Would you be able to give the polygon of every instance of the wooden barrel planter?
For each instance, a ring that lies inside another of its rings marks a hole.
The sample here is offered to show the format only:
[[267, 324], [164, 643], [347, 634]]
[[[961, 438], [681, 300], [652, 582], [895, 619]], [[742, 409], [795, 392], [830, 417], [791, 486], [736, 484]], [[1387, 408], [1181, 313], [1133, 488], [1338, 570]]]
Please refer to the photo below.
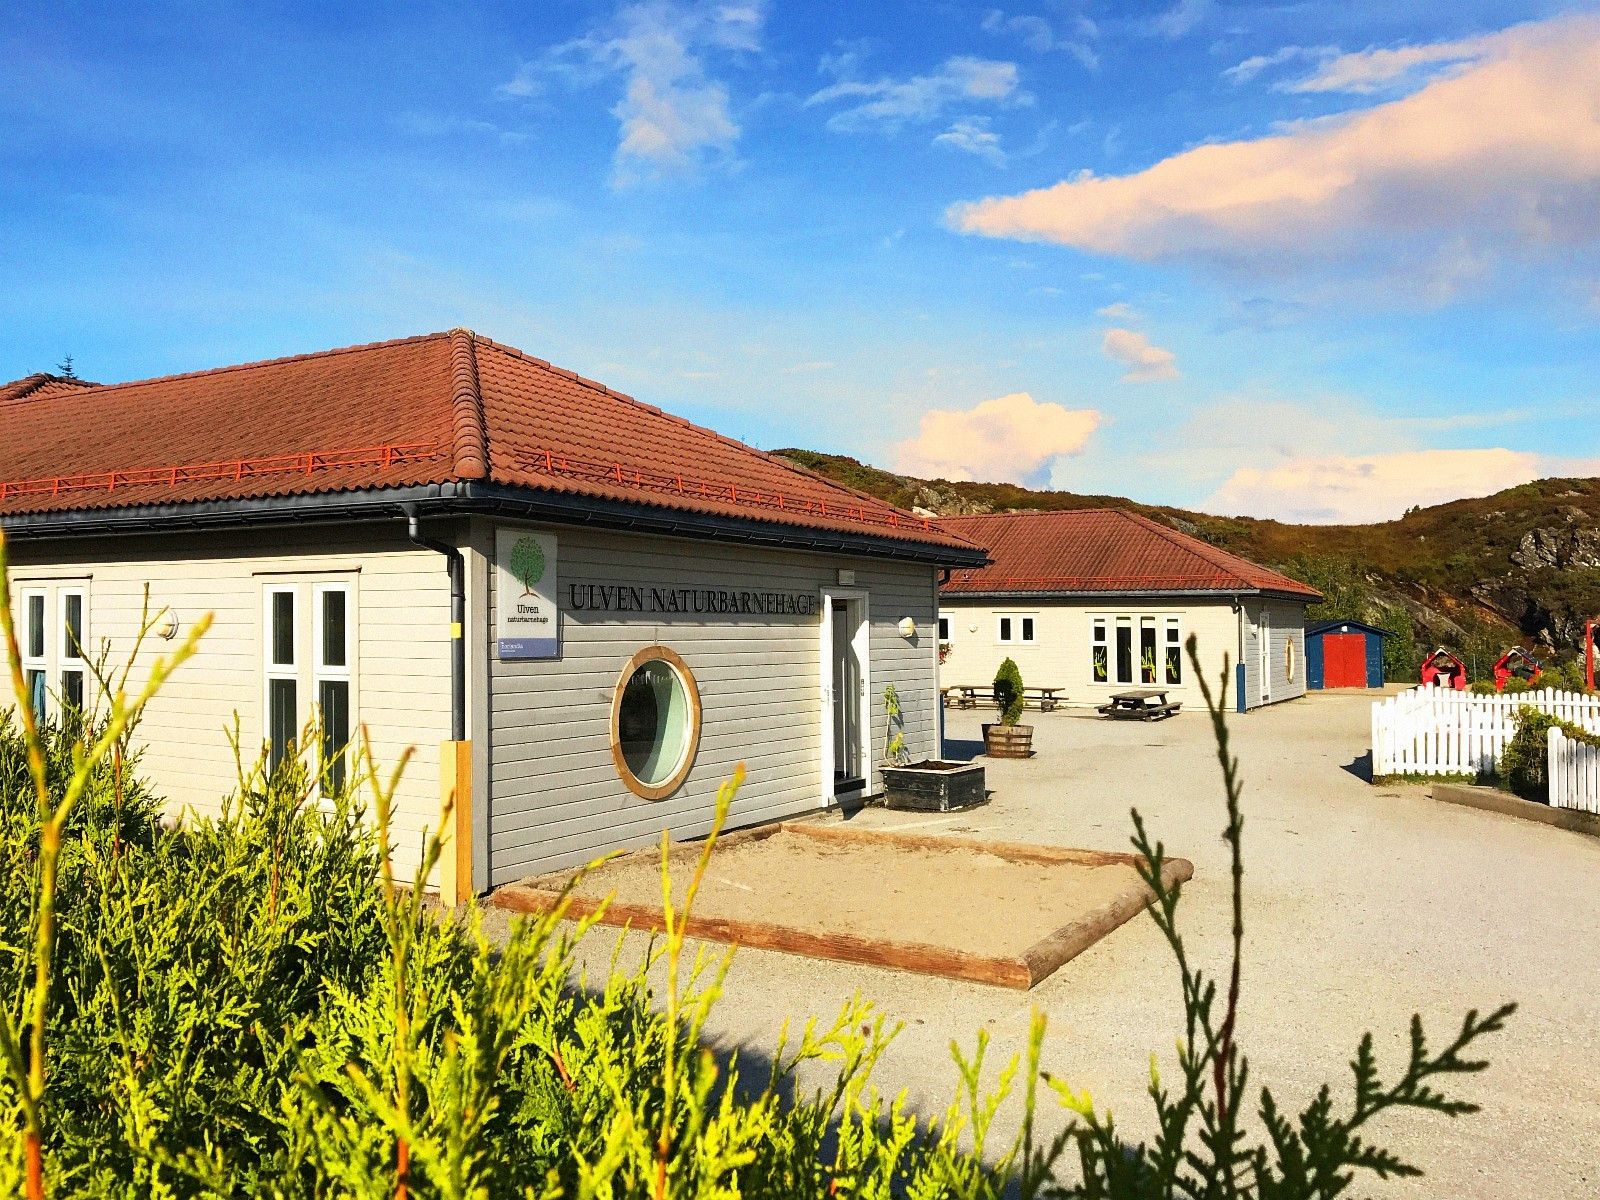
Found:
[[1033, 728], [1030, 724], [1009, 726], [985, 723], [983, 731], [987, 756], [997, 758], [1028, 758], [1032, 755], [1031, 743]]

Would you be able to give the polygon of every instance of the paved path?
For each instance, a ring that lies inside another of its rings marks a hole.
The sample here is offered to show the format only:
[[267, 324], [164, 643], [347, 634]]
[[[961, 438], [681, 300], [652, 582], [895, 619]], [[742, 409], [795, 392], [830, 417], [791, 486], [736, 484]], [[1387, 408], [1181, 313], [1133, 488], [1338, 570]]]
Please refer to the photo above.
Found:
[[[1304, 1104], [1323, 1080], [1348, 1088], [1348, 1062], [1363, 1031], [1373, 1029], [1386, 1068], [1404, 1053], [1407, 1021], [1416, 1010], [1436, 1040], [1451, 1035], [1465, 1009], [1520, 1001], [1511, 1029], [1484, 1047], [1494, 1066], [1459, 1089], [1485, 1111], [1456, 1121], [1430, 1115], [1385, 1124], [1391, 1146], [1426, 1170], [1425, 1180], [1360, 1188], [1360, 1195], [1576, 1198], [1600, 1193], [1600, 839], [1431, 801], [1419, 787], [1375, 789], [1354, 773], [1366, 748], [1370, 696], [1324, 694], [1232, 719], [1245, 777], [1246, 955], [1240, 1035], [1257, 1085], [1268, 1083], [1285, 1106]], [[877, 1082], [890, 1092], [904, 1085], [924, 1112], [940, 1112], [953, 1092], [952, 1037], [969, 1046], [981, 1026], [1006, 1055], [1021, 1045], [1034, 1004], [1050, 1017], [1045, 1068], [1110, 1105], [1124, 1129], [1149, 1133], [1146, 1067], [1152, 1050], [1169, 1065], [1179, 1011], [1172, 960], [1153, 925], [1141, 916], [1025, 994], [757, 951], [739, 951], [710, 1028], [713, 1037], [760, 1052], [771, 1047], [784, 1016], [831, 1015], [857, 988], [907, 1026], [882, 1063]], [[994, 801], [984, 809], [945, 819], [867, 809], [858, 823], [1102, 849], [1126, 849], [1133, 805], [1170, 850], [1197, 866], [1180, 910], [1193, 957], [1221, 971], [1226, 961], [1228, 893], [1220, 780], [1204, 715], [1189, 712], [1149, 727], [1065, 712], [1035, 717], [1035, 759], [987, 762]], [[950, 712], [948, 750], [973, 752], [982, 714]]]

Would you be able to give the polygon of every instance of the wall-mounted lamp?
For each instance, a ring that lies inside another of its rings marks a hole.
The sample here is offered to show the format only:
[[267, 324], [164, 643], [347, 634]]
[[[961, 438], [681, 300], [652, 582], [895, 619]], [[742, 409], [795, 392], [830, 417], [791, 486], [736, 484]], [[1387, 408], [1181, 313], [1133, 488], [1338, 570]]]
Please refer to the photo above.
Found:
[[917, 631], [917, 627], [913, 618], [909, 617], [904, 617], [898, 623], [898, 630], [901, 636], [908, 639], [914, 637]]
[[164, 640], [170, 640], [174, 638], [178, 630], [178, 622], [175, 612], [169, 608], [162, 611], [155, 620], [152, 631], [155, 635]]

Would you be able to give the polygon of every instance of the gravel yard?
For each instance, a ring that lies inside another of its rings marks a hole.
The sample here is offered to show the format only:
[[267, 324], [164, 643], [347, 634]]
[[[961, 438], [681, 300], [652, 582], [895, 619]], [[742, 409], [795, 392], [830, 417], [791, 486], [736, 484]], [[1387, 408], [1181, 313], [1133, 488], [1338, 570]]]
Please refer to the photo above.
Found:
[[[1252, 1065], [1252, 1085], [1269, 1084], [1284, 1105], [1300, 1107], [1324, 1080], [1348, 1095], [1348, 1062], [1363, 1031], [1373, 1029], [1386, 1068], [1403, 1055], [1408, 1017], [1419, 1011], [1435, 1042], [1451, 1036], [1466, 1008], [1520, 1002], [1508, 1032], [1481, 1044], [1492, 1068], [1455, 1088], [1485, 1111], [1453, 1122], [1430, 1114], [1385, 1124], [1389, 1144], [1427, 1172], [1423, 1181], [1376, 1183], [1359, 1195], [1586, 1198], [1600, 1189], [1600, 839], [1433, 801], [1419, 787], [1373, 788], [1358, 775], [1367, 740], [1371, 696], [1324, 693], [1231, 719], [1245, 778], [1246, 952], [1240, 1038]], [[831, 1014], [858, 989], [907, 1026], [881, 1063], [878, 1084], [891, 1092], [903, 1085], [923, 1113], [939, 1113], [953, 1094], [952, 1038], [968, 1048], [983, 1027], [1001, 1057], [1021, 1047], [1035, 1005], [1050, 1017], [1044, 1067], [1112, 1108], [1124, 1130], [1144, 1137], [1153, 1127], [1145, 1090], [1150, 1052], [1170, 1069], [1179, 1013], [1172, 960], [1152, 923], [1142, 916], [1116, 931], [1024, 996], [976, 985], [753, 950], [739, 951], [707, 1031], [724, 1044], [757, 1056], [771, 1049], [784, 1019]], [[1035, 759], [987, 762], [991, 805], [947, 818], [867, 809], [853, 823], [1102, 850], [1126, 850], [1135, 805], [1170, 852], [1195, 862], [1180, 910], [1192, 957], [1221, 971], [1228, 937], [1228, 880], [1219, 774], [1204, 713], [1188, 711], [1161, 724], [1119, 723], [1072, 711], [1035, 716]], [[947, 712], [947, 755], [964, 757], [979, 750], [979, 713]], [[585, 944], [591, 968], [603, 967], [616, 933], [601, 930]]]

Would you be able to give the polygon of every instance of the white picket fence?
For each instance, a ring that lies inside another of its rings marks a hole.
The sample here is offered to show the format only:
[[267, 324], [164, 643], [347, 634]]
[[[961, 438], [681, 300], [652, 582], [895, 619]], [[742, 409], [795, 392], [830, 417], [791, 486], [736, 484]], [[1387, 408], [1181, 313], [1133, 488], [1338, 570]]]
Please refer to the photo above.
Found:
[[1492, 774], [1505, 747], [1516, 731], [1516, 711], [1525, 704], [1594, 732], [1600, 732], [1600, 698], [1554, 689], [1542, 689], [1514, 695], [1483, 696], [1430, 685], [1414, 688], [1373, 704], [1371, 733], [1374, 776], [1405, 774], [1433, 775]]
[[1560, 728], [1552, 727], [1548, 732], [1548, 758], [1549, 804], [1554, 807], [1575, 809], [1600, 815], [1600, 748], [1567, 737]]

